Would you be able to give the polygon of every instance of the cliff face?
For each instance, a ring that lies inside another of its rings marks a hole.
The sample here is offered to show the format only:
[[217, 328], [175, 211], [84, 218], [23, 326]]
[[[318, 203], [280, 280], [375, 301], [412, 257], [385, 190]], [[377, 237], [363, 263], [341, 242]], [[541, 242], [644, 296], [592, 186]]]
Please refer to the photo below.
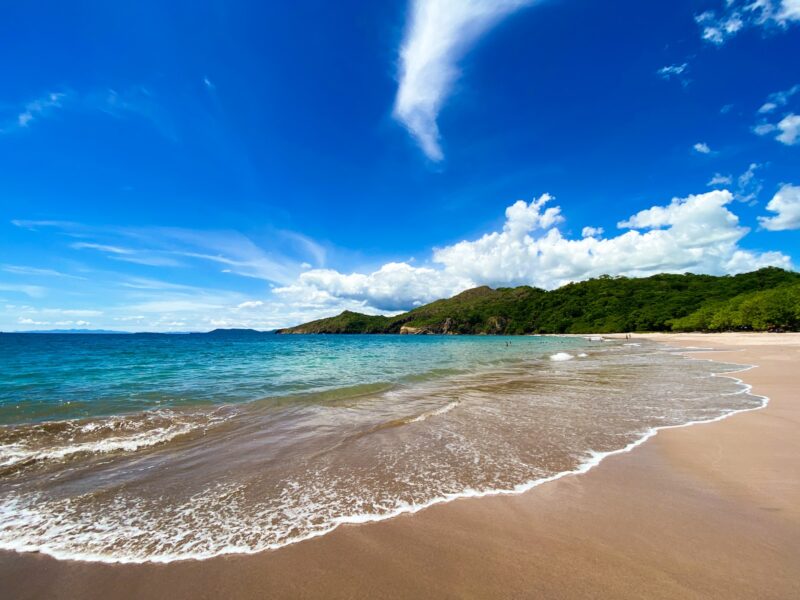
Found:
[[337, 316], [281, 330], [276, 333], [376, 333], [409, 335], [444, 334], [448, 335], [471, 334], [501, 335], [536, 333], [578, 333], [640, 331], [665, 331], [688, 328], [704, 330], [734, 329], [741, 330], [800, 330], [800, 274], [775, 268], [766, 268], [755, 272], [725, 277], [687, 274], [680, 275], [668, 274], [639, 279], [606, 276], [547, 291], [527, 286], [493, 289], [484, 286], [466, 291], [448, 299], [439, 300], [394, 317], [372, 316], [346, 311]]

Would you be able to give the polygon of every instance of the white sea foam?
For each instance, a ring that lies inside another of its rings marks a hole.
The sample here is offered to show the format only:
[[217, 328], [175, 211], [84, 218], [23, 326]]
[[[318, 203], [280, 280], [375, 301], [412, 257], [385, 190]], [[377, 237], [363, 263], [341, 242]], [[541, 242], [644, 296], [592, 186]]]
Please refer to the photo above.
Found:
[[584, 358], [588, 357], [588, 354], [583, 352], [576, 355], [580, 358]]
[[[18, 441], [0, 444], [0, 467], [13, 467], [19, 464], [34, 462], [63, 460], [77, 454], [103, 454], [115, 452], [134, 452], [141, 449], [165, 443], [196, 429], [211, 427], [227, 419], [219, 414], [195, 414], [179, 415], [171, 411], [155, 411], [142, 417], [113, 417], [78, 425], [62, 421], [63, 431], [48, 435], [43, 431], [41, 426], [30, 426], [34, 430], [39, 429], [39, 438], [27, 443]], [[81, 436], [90, 438], [81, 440]]]
[[574, 356], [568, 353], [564, 352], [560, 352], [550, 356], [550, 360], [558, 362], [562, 361], [566, 361], [570, 360], [574, 358]]

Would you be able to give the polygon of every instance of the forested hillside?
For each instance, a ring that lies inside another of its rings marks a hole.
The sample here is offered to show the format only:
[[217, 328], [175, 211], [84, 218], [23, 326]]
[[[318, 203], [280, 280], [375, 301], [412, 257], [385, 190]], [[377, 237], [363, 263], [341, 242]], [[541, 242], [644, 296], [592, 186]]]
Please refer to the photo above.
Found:
[[682, 275], [664, 274], [645, 278], [603, 277], [572, 284], [550, 291], [526, 286], [494, 289], [483, 287], [468, 290], [449, 299], [439, 300], [394, 317], [372, 316], [346, 311], [337, 316], [282, 330], [278, 333], [390, 333], [487, 334], [566, 333], [602, 333], [635, 331], [708, 330], [800, 330], [800, 274], [771, 267], [736, 276]]

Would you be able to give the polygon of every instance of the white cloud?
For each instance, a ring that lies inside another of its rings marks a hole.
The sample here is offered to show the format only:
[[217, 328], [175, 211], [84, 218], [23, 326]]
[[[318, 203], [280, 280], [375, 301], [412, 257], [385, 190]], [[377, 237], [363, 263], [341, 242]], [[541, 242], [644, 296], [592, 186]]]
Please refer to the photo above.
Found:
[[751, 163], [746, 171], [741, 174], [737, 179], [737, 185], [735, 197], [738, 201], [753, 204], [756, 200], [763, 188], [763, 181], [757, 177], [756, 172], [763, 166], [757, 163]]
[[790, 230], [800, 229], [800, 186], [785, 184], [781, 188], [769, 202], [766, 206], [767, 210], [777, 214], [771, 217], [759, 217], [758, 220], [763, 228], [771, 231]]
[[703, 154], [711, 154], [711, 148], [704, 142], [699, 142], [693, 145], [693, 150], [698, 153]]
[[427, 267], [414, 267], [406, 263], [391, 262], [382, 266], [376, 271], [368, 274], [358, 273], [345, 274], [329, 269], [317, 269], [304, 272], [293, 285], [277, 288], [273, 291], [290, 303], [297, 299], [323, 307], [335, 307], [338, 311], [341, 299], [357, 303], [354, 308], [362, 312], [370, 308], [382, 311], [397, 311], [452, 295], [471, 286], [471, 282], [468, 278], [446, 275], [435, 269]]
[[[763, 136], [778, 132], [774, 139], [786, 145], [795, 145], [800, 139], [800, 115], [790, 112], [783, 115], [782, 119], [776, 122], [768, 122], [763, 116], [761, 122], [753, 127], [753, 132], [758, 135]], [[786, 90], [771, 94], [763, 105], [758, 110], [759, 115], [768, 115], [774, 113], [777, 109], [788, 105], [793, 97], [800, 92], [800, 83]], [[800, 6], [800, 0], [797, 1]]]
[[777, 123], [777, 128], [780, 132], [775, 139], [786, 145], [795, 145], [800, 139], [800, 115], [790, 114]]
[[618, 223], [618, 227], [629, 230], [603, 239], [599, 232], [581, 239], [566, 239], [556, 226], [563, 220], [560, 207], [544, 207], [551, 198], [547, 194], [530, 203], [520, 201], [508, 207], [503, 229], [472, 240], [433, 250], [432, 266], [415, 267], [407, 263], [389, 263], [370, 273], [341, 273], [330, 269], [306, 271], [294, 284], [274, 290], [288, 302], [297, 299], [313, 300], [333, 313], [355, 303], [372, 310], [399, 310], [453, 294], [476, 285], [504, 286], [532, 285], [550, 289], [567, 283], [605, 274], [643, 276], [665, 272], [734, 273], [772, 265], [790, 268], [790, 257], [778, 252], [759, 253], [741, 248], [738, 243], [749, 231], [726, 206], [735, 198], [729, 190], [715, 190], [706, 193], [673, 199], [669, 204], [644, 210]]
[[709, 181], [706, 185], [710, 187], [719, 186], [729, 186], [732, 182], [732, 177], [729, 175], [724, 175], [719, 173], [715, 173], [713, 177]]
[[[765, 103], [759, 108], [758, 113], [765, 114], [773, 112], [780, 107], [786, 106], [791, 98], [798, 93], [800, 93], [800, 84], [797, 84], [786, 90], [777, 92], [770, 95]], [[798, 5], [800, 5], [800, 0], [798, 0]]]
[[777, 129], [776, 125], [768, 123], [762, 123], [753, 127], [753, 132], [760, 136], [768, 135], [768, 134], [773, 132]]
[[688, 63], [678, 64], [665, 66], [657, 70], [657, 74], [665, 80], [678, 79], [684, 86], [688, 85], [689, 81], [685, 76], [688, 69]]
[[237, 305], [236, 309], [251, 309], [260, 307], [264, 305], [264, 301], [244, 301]]
[[775, 132], [779, 132], [775, 137], [776, 140], [786, 145], [794, 145], [800, 141], [800, 115], [790, 113], [778, 122], [774, 124], [770, 123], [761, 123], [753, 128], [754, 133], [761, 136], [767, 135]]
[[443, 159], [437, 117], [460, 74], [458, 63], [476, 41], [503, 18], [534, 0], [412, 0], [405, 36], [400, 49], [399, 84], [393, 114], [409, 131], [429, 159], [439, 161]]
[[586, 238], [589, 237], [596, 237], [600, 236], [604, 233], [604, 229], [601, 227], [595, 227], [587, 226], [582, 228], [582, 237]]
[[769, 29], [784, 29], [793, 23], [800, 21], [800, 0], [724, 0], [724, 5], [717, 11], [707, 11], [697, 16], [695, 20], [701, 26], [703, 39], [719, 46], [746, 28], [755, 27], [761, 27]]

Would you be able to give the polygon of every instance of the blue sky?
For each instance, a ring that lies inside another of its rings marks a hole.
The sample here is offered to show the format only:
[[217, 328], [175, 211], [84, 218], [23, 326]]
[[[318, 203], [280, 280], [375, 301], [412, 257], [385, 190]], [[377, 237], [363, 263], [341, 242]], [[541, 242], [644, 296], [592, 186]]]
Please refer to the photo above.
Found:
[[633, 2], [600, 3], [583, 0], [404, 0], [381, 2], [242, 2], [174, 3], [35, 2], [6, 7], [2, 36], [0, 107], [0, 330], [67, 328], [180, 331], [242, 326], [270, 329], [351, 309], [371, 313], [393, 313], [470, 287], [530, 284], [548, 288], [606, 273], [639, 276], [660, 272], [736, 273], [771, 264], [795, 269], [800, 261], [800, 0]]

